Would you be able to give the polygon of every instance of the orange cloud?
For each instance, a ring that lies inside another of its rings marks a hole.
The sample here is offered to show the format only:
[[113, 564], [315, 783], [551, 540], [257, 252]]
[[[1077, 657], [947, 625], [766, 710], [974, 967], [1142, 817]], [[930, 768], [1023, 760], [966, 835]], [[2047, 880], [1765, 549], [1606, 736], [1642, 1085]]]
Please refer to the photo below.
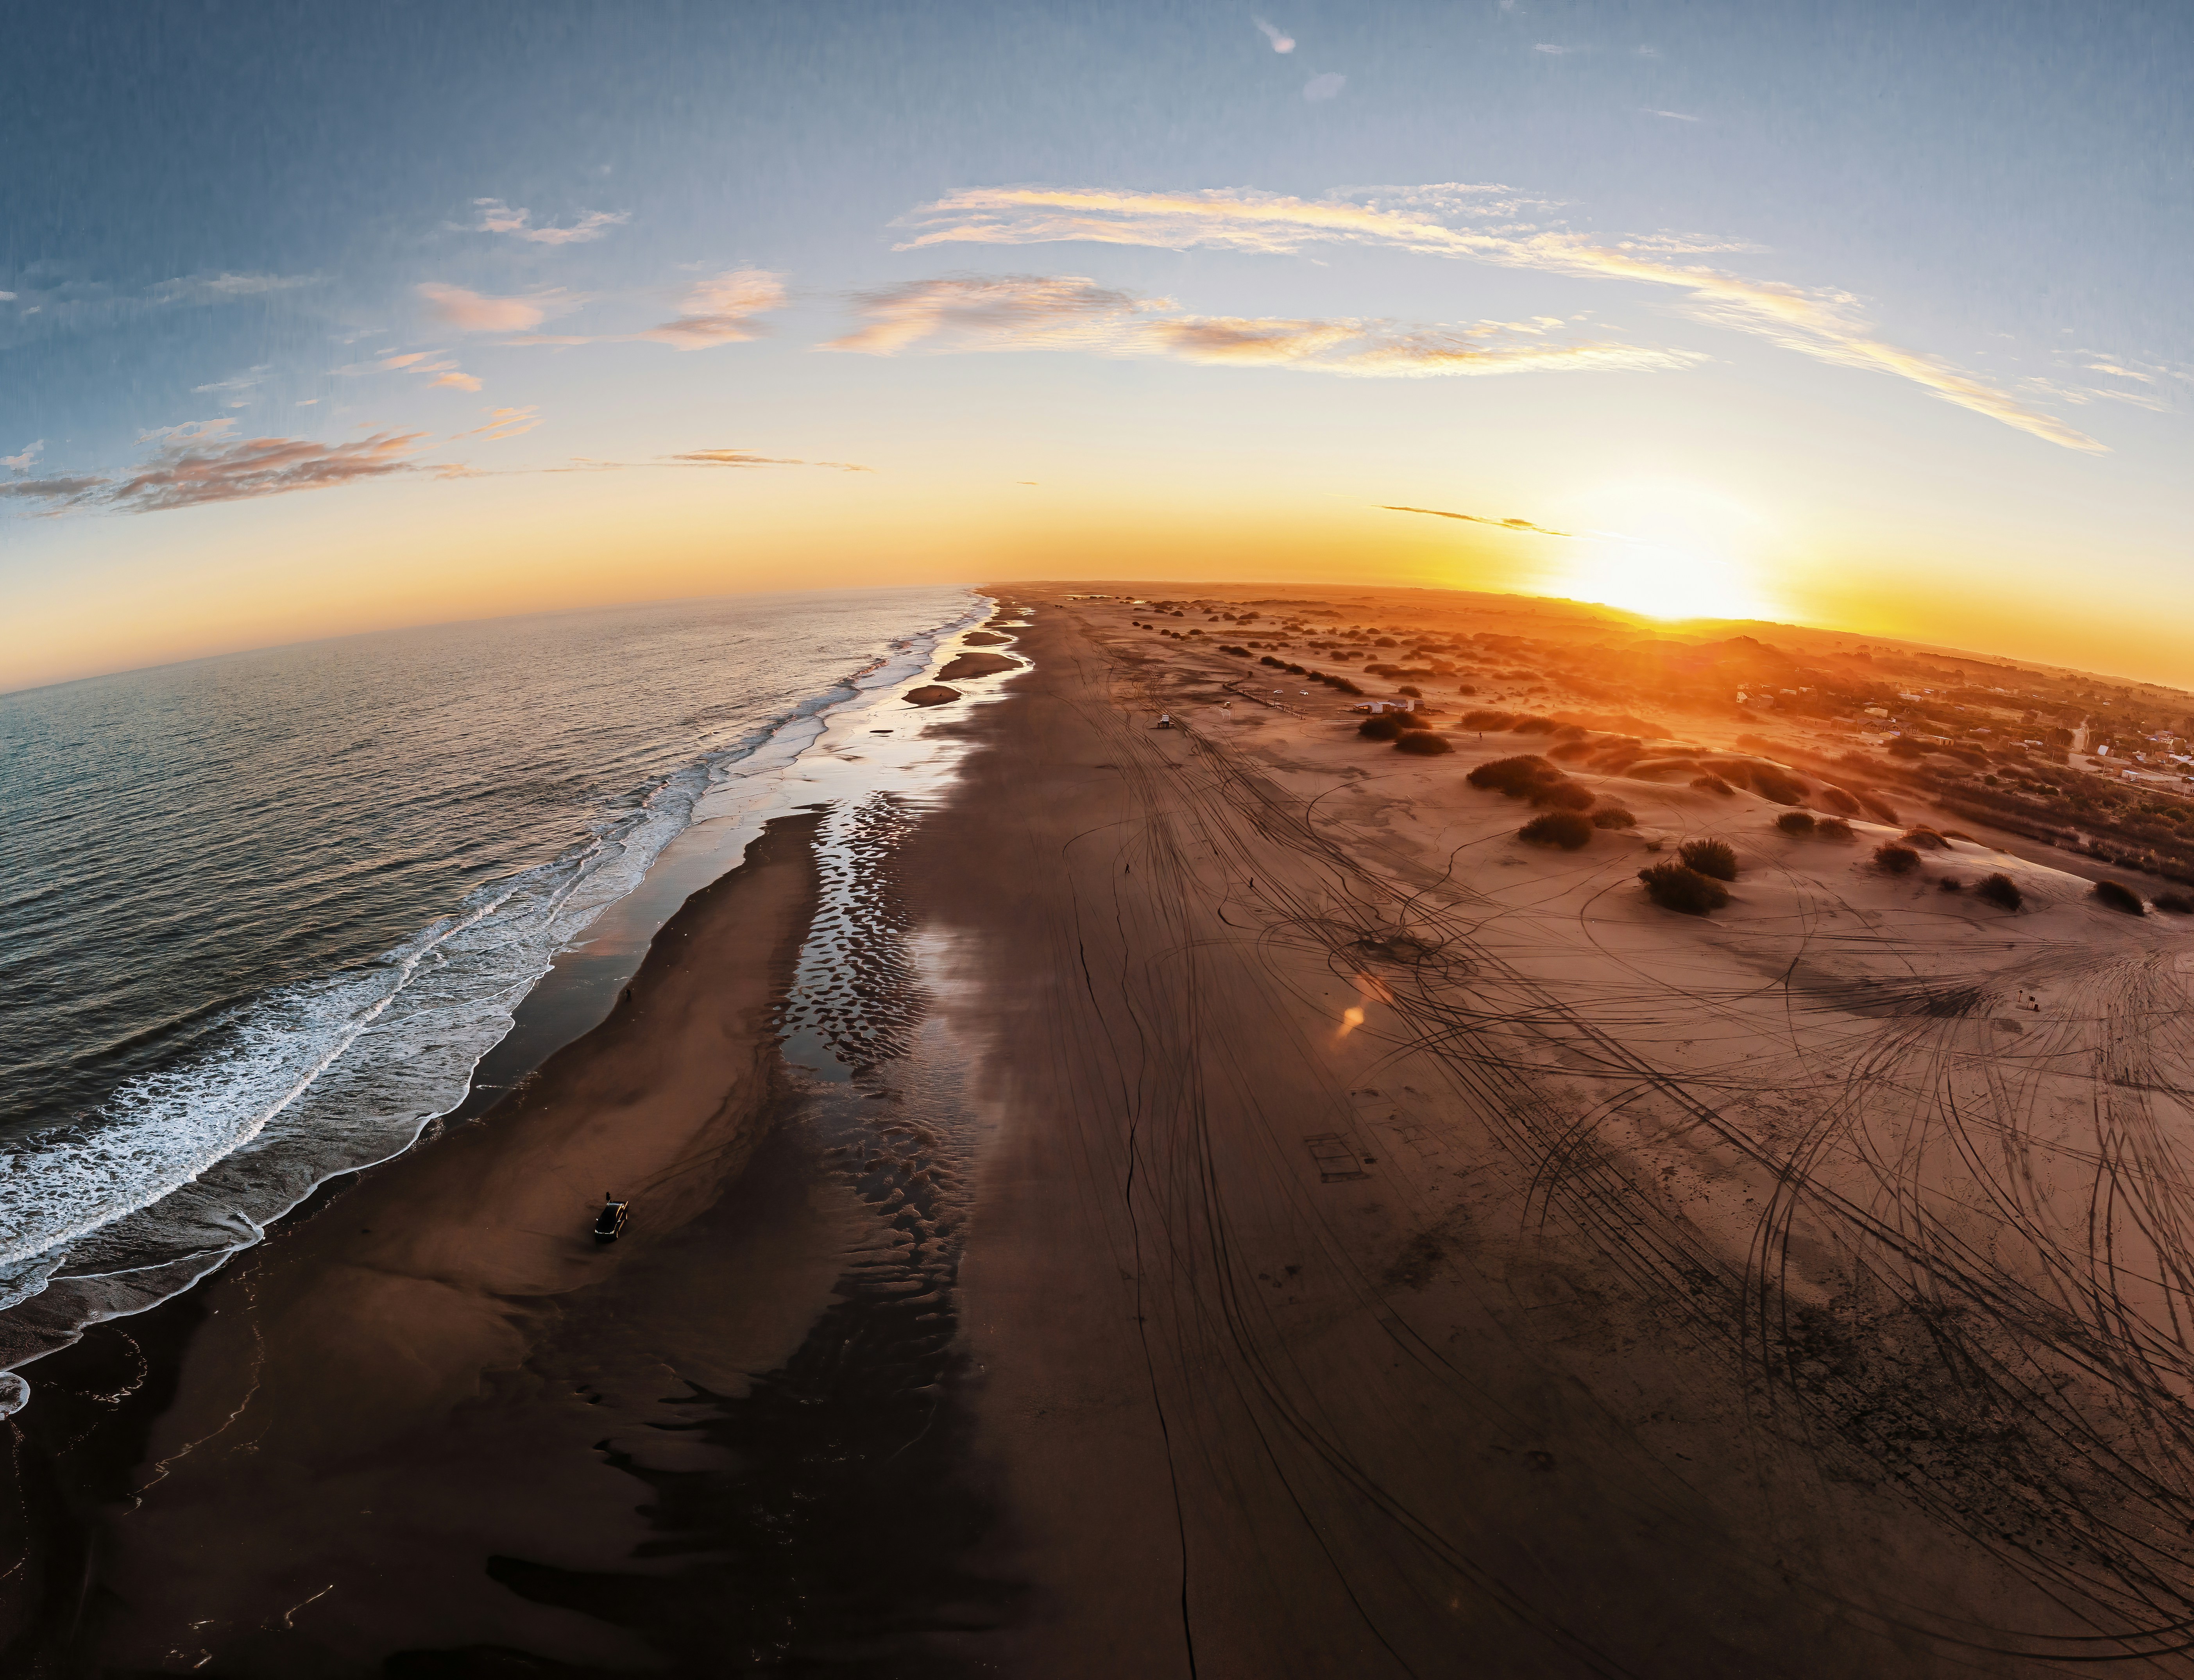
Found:
[[436, 318], [462, 331], [522, 331], [541, 324], [552, 313], [562, 312], [578, 301], [559, 290], [523, 297], [492, 297], [457, 287], [431, 282], [420, 284], [416, 289]]
[[1094, 189], [989, 188], [952, 193], [902, 220], [926, 229], [897, 249], [909, 249], [949, 243], [1019, 244], [1077, 240], [1181, 249], [1198, 246], [1274, 255], [1296, 253], [1308, 242], [1356, 243], [1583, 278], [1627, 280], [1682, 290], [1693, 314], [1720, 325], [1757, 335], [1818, 360], [1892, 374], [1951, 403], [2062, 447], [2101, 452], [2105, 445], [1939, 358], [1878, 339], [1852, 312], [1857, 301], [1847, 294], [1754, 279], [1726, 271], [1664, 260], [1732, 245], [1668, 237], [1607, 238], [1514, 220], [1531, 201], [1517, 198], [1504, 187], [1452, 183], [1392, 192], [1376, 198], [1309, 200], [1241, 191], [1150, 193]]
[[1199, 364], [1280, 366], [1364, 377], [1416, 377], [1554, 370], [1674, 370], [1705, 359], [1693, 353], [1635, 347], [1608, 341], [1547, 341], [1546, 328], [1564, 324], [1548, 317], [1534, 323], [1485, 322], [1459, 328], [1405, 328], [1380, 320], [1175, 316], [1174, 302], [1107, 289], [1083, 276], [957, 277], [907, 283], [863, 295], [856, 301], [870, 324], [820, 348], [888, 356], [928, 341], [933, 348], [957, 351], [1079, 349], [1117, 355], [1167, 355]]
[[786, 299], [782, 275], [767, 271], [744, 268], [727, 271], [694, 286], [681, 301], [683, 312], [678, 318], [633, 336], [670, 344], [683, 351], [752, 339], [757, 333], [749, 324], [750, 317], [780, 307]]

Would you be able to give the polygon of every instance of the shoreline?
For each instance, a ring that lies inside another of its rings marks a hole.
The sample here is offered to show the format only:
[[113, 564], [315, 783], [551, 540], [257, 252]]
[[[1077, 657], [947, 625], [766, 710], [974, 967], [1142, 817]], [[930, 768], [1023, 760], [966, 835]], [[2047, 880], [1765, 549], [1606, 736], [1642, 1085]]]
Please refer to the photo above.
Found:
[[[690, 895], [734, 869], [748, 845], [784, 805], [778, 786], [828, 735], [835, 715], [865, 707], [934, 663], [938, 649], [981, 620], [989, 605], [979, 594], [958, 616], [899, 637], [869, 662], [756, 731], [738, 749], [704, 755], [712, 775], [685, 820], [630, 887], [605, 905], [570, 944], [557, 951], [516, 1001], [505, 1031], [479, 1053], [454, 1101], [419, 1120], [401, 1144], [370, 1159], [317, 1167], [312, 1184], [284, 1204], [227, 1213], [262, 1235], [311, 1207], [330, 1184], [406, 1155], [446, 1127], [477, 1119], [553, 1055], [603, 1022], [667, 921]], [[36, 1384], [20, 1373], [99, 1322], [132, 1317], [200, 1286], [255, 1245], [250, 1241], [176, 1253], [138, 1272], [116, 1268], [73, 1283], [66, 1274], [0, 1314], [0, 1348], [12, 1363], [0, 1373], [0, 1418], [25, 1405]], [[250, 1141], [210, 1163], [201, 1174], [221, 1173], [252, 1149]], [[158, 1200], [113, 1224], [157, 1216]], [[694, 764], [664, 776], [666, 785]], [[166, 1195], [191, 1190], [196, 1178]]]

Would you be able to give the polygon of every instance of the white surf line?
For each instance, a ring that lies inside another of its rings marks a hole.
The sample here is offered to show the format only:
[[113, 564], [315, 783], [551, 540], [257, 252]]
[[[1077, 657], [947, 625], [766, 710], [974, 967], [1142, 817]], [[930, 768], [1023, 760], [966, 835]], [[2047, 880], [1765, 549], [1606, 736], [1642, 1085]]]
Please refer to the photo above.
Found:
[[28, 1260], [152, 1205], [233, 1154], [262, 1133], [267, 1124], [306, 1093], [403, 992], [425, 957], [508, 902], [520, 889], [515, 885], [470, 915], [455, 921], [398, 967], [397, 980], [382, 996], [354, 1019], [334, 1046], [279, 1098], [233, 1137], [224, 1148], [199, 1150], [187, 1172], [171, 1170], [158, 1189], [145, 1193], [125, 1206], [110, 1205], [61, 1229], [0, 1247], [0, 1264]]

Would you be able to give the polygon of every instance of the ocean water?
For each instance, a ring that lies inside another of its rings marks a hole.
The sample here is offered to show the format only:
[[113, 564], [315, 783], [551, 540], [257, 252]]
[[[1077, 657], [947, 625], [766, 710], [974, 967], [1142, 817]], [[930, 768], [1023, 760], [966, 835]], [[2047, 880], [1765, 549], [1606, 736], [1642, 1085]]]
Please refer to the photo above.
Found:
[[[57, 1345], [88, 1320], [141, 1309], [204, 1275], [331, 1176], [395, 1154], [463, 1098], [474, 1064], [507, 1031], [518, 1003], [603, 909], [631, 891], [706, 798], [759, 756], [797, 752], [825, 711], [920, 668], [938, 641], [984, 605], [963, 590], [926, 589], [721, 599], [422, 628], [244, 654], [0, 697], [0, 1369]], [[21, 1379], [0, 1375], [0, 1413], [21, 1402]]]

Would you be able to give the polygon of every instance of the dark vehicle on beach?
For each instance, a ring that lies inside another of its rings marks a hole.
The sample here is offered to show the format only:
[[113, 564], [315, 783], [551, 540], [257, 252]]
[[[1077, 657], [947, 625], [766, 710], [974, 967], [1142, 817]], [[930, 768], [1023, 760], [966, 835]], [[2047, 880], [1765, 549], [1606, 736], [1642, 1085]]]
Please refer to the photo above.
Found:
[[615, 1200], [606, 1192], [604, 1204], [593, 1227], [593, 1236], [599, 1245], [615, 1241], [623, 1232], [629, 1213], [629, 1201]]

